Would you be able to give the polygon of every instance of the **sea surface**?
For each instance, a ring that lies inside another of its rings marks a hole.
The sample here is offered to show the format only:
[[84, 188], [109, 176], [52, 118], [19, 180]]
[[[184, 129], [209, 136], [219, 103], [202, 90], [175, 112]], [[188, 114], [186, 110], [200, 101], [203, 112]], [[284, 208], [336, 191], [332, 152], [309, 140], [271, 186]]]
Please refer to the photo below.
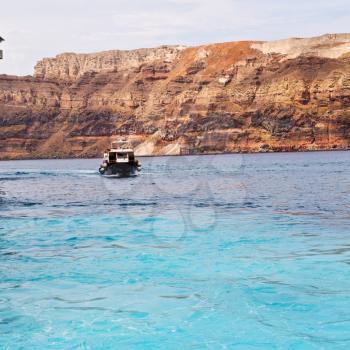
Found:
[[350, 152], [325, 152], [321, 153], [300, 153], [144, 158], [142, 171], [138, 177], [126, 179], [106, 179], [98, 175], [99, 160], [48, 160], [0, 162], [0, 349], [182, 349], [350, 349]]

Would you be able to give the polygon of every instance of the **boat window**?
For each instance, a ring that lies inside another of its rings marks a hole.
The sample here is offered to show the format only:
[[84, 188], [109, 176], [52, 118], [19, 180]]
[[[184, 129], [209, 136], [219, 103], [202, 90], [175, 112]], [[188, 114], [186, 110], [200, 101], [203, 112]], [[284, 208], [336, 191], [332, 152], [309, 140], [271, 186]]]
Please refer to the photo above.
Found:
[[117, 153], [115, 152], [110, 152], [109, 155], [109, 161], [111, 162], [115, 162], [116, 160]]
[[128, 154], [126, 153], [117, 153], [117, 158], [122, 159], [127, 159], [128, 158]]

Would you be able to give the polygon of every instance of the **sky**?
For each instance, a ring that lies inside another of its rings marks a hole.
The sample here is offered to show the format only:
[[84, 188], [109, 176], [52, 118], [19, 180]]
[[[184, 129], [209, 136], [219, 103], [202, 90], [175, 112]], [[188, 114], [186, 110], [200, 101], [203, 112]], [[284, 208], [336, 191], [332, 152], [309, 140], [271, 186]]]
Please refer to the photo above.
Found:
[[272, 40], [293, 37], [307, 37], [330, 33], [350, 33], [350, 0], [162, 0], [0, 0], [0, 34], [6, 41], [0, 44], [0, 49], [4, 50], [4, 58], [0, 63], [0, 74], [8, 74], [25, 75], [32, 74], [35, 63], [43, 57], [52, 57], [63, 52], [93, 52], [116, 49], [131, 49], [147, 47], [154, 47], [167, 44], [199, 45], [205, 43], [245, 40]]

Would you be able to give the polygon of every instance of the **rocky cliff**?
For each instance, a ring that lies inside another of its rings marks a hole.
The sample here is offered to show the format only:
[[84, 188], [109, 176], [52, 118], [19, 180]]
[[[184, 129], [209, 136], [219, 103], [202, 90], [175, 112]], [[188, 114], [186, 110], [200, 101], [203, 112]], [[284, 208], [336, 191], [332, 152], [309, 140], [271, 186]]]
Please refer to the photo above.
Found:
[[340, 34], [307, 39], [290, 39], [273, 42], [233, 42], [195, 47], [164, 46], [159, 48], [128, 51], [110, 51], [94, 54], [62, 54], [50, 59], [44, 59], [36, 65], [33, 77], [0, 76], [0, 158], [55, 157], [89, 157], [100, 156], [103, 149], [115, 138], [128, 137], [139, 154], [176, 154], [226, 152], [253, 152], [340, 149], [348, 149], [350, 145], [350, 35]]

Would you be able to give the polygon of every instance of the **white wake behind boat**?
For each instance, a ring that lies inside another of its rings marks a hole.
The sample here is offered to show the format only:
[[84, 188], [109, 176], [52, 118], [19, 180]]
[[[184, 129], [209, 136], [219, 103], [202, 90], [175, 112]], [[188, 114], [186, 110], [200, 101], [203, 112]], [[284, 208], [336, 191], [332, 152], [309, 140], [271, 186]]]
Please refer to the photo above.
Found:
[[141, 169], [141, 163], [135, 158], [134, 151], [128, 144], [126, 141], [117, 141], [111, 143], [111, 148], [105, 151], [102, 163], [99, 168], [99, 173], [104, 176], [109, 177], [131, 177], [136, 176]]

